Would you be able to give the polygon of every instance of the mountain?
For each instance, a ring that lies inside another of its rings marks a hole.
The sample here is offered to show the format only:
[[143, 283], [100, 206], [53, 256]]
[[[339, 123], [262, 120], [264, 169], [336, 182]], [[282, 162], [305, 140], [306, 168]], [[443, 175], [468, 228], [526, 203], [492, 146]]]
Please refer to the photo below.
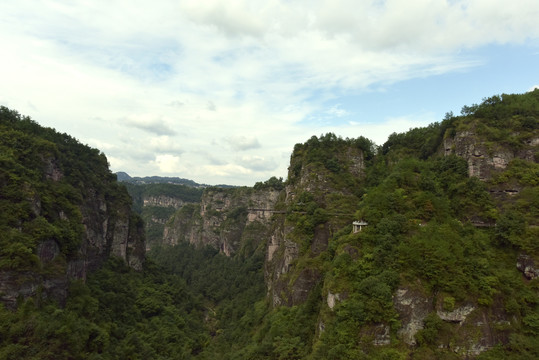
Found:
[[[175, 177], [161, 177], [157, 176], [137, 177], [132, 177], [128, 174], [124, 172], [116, 173], [118, 180], [125, 185], [129, 194], [133, 200], [133, 208], [135, 212], [141, 216], [145, 224], [146, 243], [147, 249], [163, 243], [163, 237], [164, 225], [176, 211], [186, 204], [192, 204], [200, 202], [203, 191], [209, 185], [199, 184], [191, 180]], [[212, 188], [234, 188], [234, 186], [224, 185], [217, 185]]]
[[[85, 283], [71, 280], [65, 303], [58, 303], [53, 296], [42, 296], [41, 290], [20, 297], [8, 310], [0, 306], [0, 358], [81, 358], [287, 359], [539, 359], [539, 193], [539, 89], [529, 93], [493, 96], [476, 105], [464, 106], [460, 116], [448, 113], [441, 122], [391, 135], [381, 147], [364, 138], [342, 138], [330, 133], [309, 139], [293, 148], [287, 180], [272, 178], [253, 187], [225, 188], [207, 187], [192, 201], [175, 202], [173, 213], [163, 225], [163, 238], [156, 238], [140, 271], [128, 267], [125, 260], [111, 256], [87, 275]], [[40, 141], [37, 150], [23, 151], [27, 147], [11, 133], [3, 138], [2, 159], [13, 169], [2, 173], [2, 210], [16, 215], [5, 217], [4, 233], [16, 234], [3, 243], [2, 261], [16, 267], [2, 269], [1, 274], [18, 274], [22, 280], [30, 270], [37, 274], [39, 252], [37, 239], [53, 239], [63, 247], [77, 249], [64, 237], [65, 232], [47, 233], [39, 226], [19, 225], [34, 219], [38, 201], [30, 195], [39, 194], [41, 201], [46, 221], [58, 227], [62, 218], [85, 220], [76, 216], [90, 189], [101, 188], [107, 200], [124, 199], [125, 189], [110, 193], [107, 171], [86, 173], [84, 164], [62, 165], [62, 178], [52, 165], [34, 175], [24, 163], [28, 160], [38, 169], [51, 151], [48, 144]], [[146, 202], [164, 207], [174, 203], [167, 187], [132, 192], [137, 207]], [[71, 173], [75, 178], [71, 192], [62, 192], [54, 186]], [[106, 159], [93, 149], [86, 156], [106, 164]], [[50, 206], [50, 198], [60, 201], [60, 205]], [[103, 178], [108, 185], [98, 188]]]
[[[242, 249], [248, 248], [255, 253], [264, 245], [264, 273], [269, 309], [263, 324], [255, 328], [255, 335], [240, 348], [227, 350], [243, 358], [434, 358], [523, 358], [539, 354], [539, 316], [537, 284], [539, 277], [538, 217], [539, 211], [539, 89], [526, 94], [494, 96], [477, 105], [465, 106], [460, 117], [448, 113], [442, 122], [393, 135], [378, 149], [367, 138], [343, 139], [329, 133], [296, 145], [292, 154], [285, 188], [278, 195], [274, 189], [204, 191], [201, 205], [180, 209], [165, 227], [165, 243], [189, 242], [200, 248], [208, 245], [233, 258], [248, 257]], [[259, 237], [245, 236], [245, 230], [254, 225], [260, 228]], [[259, 206], [253, 197], [264, 200]]]
[[9, 307], [14, 307], [24, 299], [33, 298], [39, 301], [51, 298], [61, 303], [65, 302], [70, 281], [78, 279], [85, 280], [87, 274], [100, 268], [111, 255], [119, 257], [132, 267], [141, 271], [145, 257], [142, 221], [130, 210], [131, 200], [125, 189], [116, 182], [116, 177], [109, 171], [106, 157], [97, 150], [81, 144], [70, 136], [40, 126], [32, 120], [4, 107], [0, 107], [0, 147], [1, 151], [0, 184], [0, 228], [2, 233], [0, 251], [0, 300]]
[[136, 177], [132, 177], [128, 174], [124, 172], [118, 172], [116, 173], [118, 181], [127, 183], [136, 184], [173, 184], [184, 185], [192, 187], [205, 187], [208, 185], [199, 184], [192, 180], [176, 177], [164, 177], [156, 176]]
[[140, 215], [145, 224], [146, 244], [148, 250], [155, 244], [162, 244], [163, 238], [164, 225], [175, 212], [187, 204], [200, 203], [204, 188], [172, 183], [135, 183], [123, 182], [126, 188], [133, 201], [133, 210]]

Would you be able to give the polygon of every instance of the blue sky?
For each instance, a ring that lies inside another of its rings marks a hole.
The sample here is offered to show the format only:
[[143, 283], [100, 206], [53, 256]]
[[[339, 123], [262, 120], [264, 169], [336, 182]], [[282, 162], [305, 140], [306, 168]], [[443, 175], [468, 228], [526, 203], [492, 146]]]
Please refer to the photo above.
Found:
[[42, 124], [72, 135], [106, 154], [113, 171], [125, 171], [134, 176], [157, 175], [182, 177], [209, 184], [251, 185], [277, 175], [285, 178], [293, 145], [329, 131], [344, 137], [366, 136], [381, 146], [391, 132], [400, 132], [441, 120], [449, 110], [459, 115], [462, 106], [480, 102], [483, 98], [504, 93], [523, 93], [539, 85], [539, 2], [535, 0], [407, 0], [268, 0], [264, 2], [241, 0], [189, 1], [185, 0], [127, 1], [121, 0], [81, 2], [50, 0], [5, 0], [0, 3], [0, 77], [0, 103], [27, 115]]

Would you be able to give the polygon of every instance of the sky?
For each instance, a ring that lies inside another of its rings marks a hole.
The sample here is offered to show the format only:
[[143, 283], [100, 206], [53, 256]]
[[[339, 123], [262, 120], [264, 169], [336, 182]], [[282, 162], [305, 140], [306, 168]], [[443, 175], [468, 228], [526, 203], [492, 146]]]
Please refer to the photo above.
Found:
[[86, 0], [1, 0], [0, 5], [0, 104], [106, 153], [112, 172], [124, 171], [133, 176], [177, 176], [205, 184], [253, 185], [274, 176], [286, 178], [291, 153], [295, 144], [331, 132], [344, 138], [366, 137], [381, 146], [389, 135], [442, 120], [448, 111], [458, 115], [463, 106], [481, 102], [486, 97], [507, 93], [526, 93], [539, 85], [539, 0], [264, 0], [198, 0], [194, 1], [172, 0]]

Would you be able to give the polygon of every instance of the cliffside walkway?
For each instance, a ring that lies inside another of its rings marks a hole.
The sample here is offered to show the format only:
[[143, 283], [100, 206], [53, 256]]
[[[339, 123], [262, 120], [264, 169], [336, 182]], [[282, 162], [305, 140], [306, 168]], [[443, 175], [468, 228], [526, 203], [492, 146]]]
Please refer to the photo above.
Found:
[[[263, 214], [265, 213], [278, 214], [284, 214], [289, 213], [286, 211], [261, 208], [248, 208], [247, 210], [250, 212], [259, 212]], [[470, 224], [475, 227], [480, 228], [487, 228], [496, 227], [496, 223], [488, 223], [477, 221], [471, 221]], [[326, 212], [327, 215], [332, 216], [345, 216], [352, 217], [356, 215], [354, 214], [346, 213], [332, 212]], [[304, 211], [291, 211], [291, 213], [302, 214], [308, 214]]]
[[248, 208], [247, 210], [250, 212], [259, 212], [266, 213], [264, 212], [280, 214], [285, 214], [286, 212], [287, 211], [269, 209], [257, 208]]
[[[266, 212], [274, 214], [284, 214], [288, 213], [287, 211], [279, 210], [268, 209], [256, 208], [248, 208], [247, 210], [250, 212], [260, 212], [264, 213]], [[348, 213], [330, 212], [326, 212], [327, 215], [334, 216], [352, 216], [352, 218], [355, 214]], [[307, 214], [307, 212], [305, 211], [290, 211], [291, 213], [302, 214]]]

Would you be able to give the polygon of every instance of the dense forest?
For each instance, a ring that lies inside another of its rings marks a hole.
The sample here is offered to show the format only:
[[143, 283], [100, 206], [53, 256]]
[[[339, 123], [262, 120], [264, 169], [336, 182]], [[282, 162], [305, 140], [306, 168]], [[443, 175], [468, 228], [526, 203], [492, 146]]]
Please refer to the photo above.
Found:
[[[212, 247], [182, 242], [173, 247], [152, 247], [140, 271], [127, 266], [123, 260], [111, 255], [99, 270], [89, 273], [85, 280], [71, 280], [65, 303], [40, 295], [19, 298], [15, 308], [0, 304], [0, 359], [495, 359], [539, 359], [539, 201], [539, 90], [523, 94], [493, 96], [476, 105], [464, 106], [459, 116], [449, 113], [438, 123], [392, 135], [381, 147], [362, 137], [344, 139], [333, 134], [317, 135], [294, 147], [287, 180], [273, 178], [254, 186], [259, 191], [269, 188], [283, 191], [271, 219], [275, 232], [286, 234], [286, 247], [268, 256], [268, 239], [262, 239], [261, 245], [229, 257]], [[87, 196], [81, 186], [89, 180], [97, 188], [102, 178], [114, 177], [110, 172], [98, 173], [86, 168], [97, 161], [107, 164], [104, 155], [63, 134], [42, 127], [11, 110], [2, 107], [0, 185], [1, 233], [0, 272], [15, 271], [22, 273], [62, 270], [42, 263], [36, 248], [42, 239], [57, 238], [62, 254], [56, 261], [60, 263], [76, 252], [80, 239], [80, 197]], [[57, 183], [30, 169], [43, 167], [43, 158], [61, 159], [66, 179]], [[426, 309], [411, 340], [403, 336], [407, 321], [403, 308], [411, 303]], [[116, 185], [105, 192], [131, 204], [124, 186]], [[36, 217], [31, 199], [37, 192], [44, 210]], [[281, 267], [289, 249], [295, 250], [293, 260]], [[354, 233], [354, 219], [369, 225]], [[199, 193], [192, 193], [194, 203]]]

